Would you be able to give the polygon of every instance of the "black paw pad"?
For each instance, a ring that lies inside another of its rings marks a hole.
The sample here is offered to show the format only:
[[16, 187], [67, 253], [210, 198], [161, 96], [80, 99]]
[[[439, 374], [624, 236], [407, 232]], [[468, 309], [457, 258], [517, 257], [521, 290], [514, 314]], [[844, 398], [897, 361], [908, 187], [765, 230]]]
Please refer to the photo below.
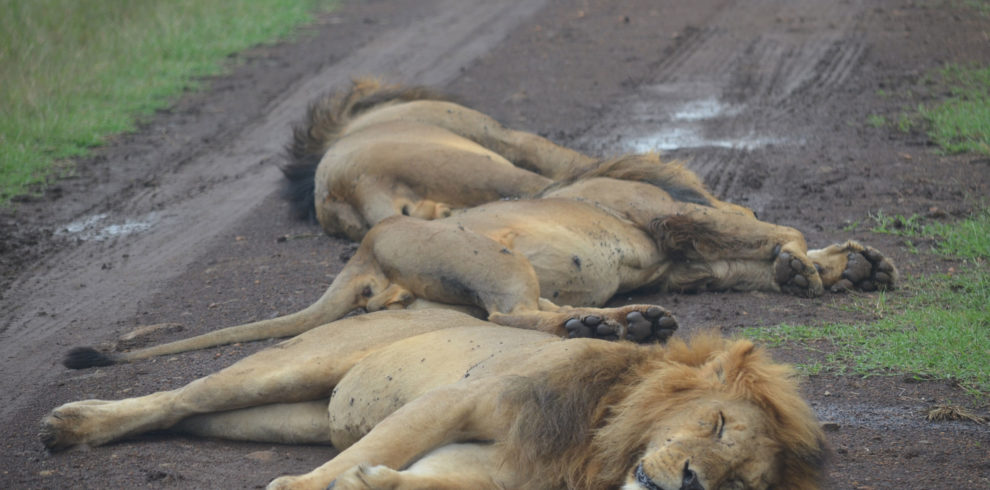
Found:
[[570, 338], [601, 337], [614, 334], [614, 328], [602, 322], [602, 318], [595, 315], [588, 315], [581, 318], [573, 318], [564, 323], [564, 327]]
[[676, 320], [666, 311], [660, 307], [652, 306], [642, 312], [636, 311], [631, 312], [626, 315], [627, 327], [627, 339], [636, 342], [650, 342], [655, 341], [664, 342], [679, 328]]
[[774, 265], [774, 279], [780, 286], [781, 290], [787, 293], [802, 296], [810, 296], [812, 293], [809, 288], [810, 283], [808, 276], [817, 274], [817, 270], [808, 267], [802, 262], [793, 256], [788, 252], [783, 252], [778, 255]]
[[832, 292], [839, 292], [850, 290], [858, 290], [868, 292], [893, 288], [896, 274], [893, 264], [875, 249], [870, 248], [862, 252], [850, 252], [847, 257], [847, 265], [842, 274], [842, 279], [830, 287]]

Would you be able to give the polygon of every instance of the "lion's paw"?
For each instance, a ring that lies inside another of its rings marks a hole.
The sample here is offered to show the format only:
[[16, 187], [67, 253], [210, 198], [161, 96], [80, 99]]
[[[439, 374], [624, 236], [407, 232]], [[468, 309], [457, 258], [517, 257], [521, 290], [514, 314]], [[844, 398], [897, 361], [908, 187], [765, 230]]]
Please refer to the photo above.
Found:
[[608, 340], [629, 340], [642, 343], [649, 342], [665, 342], [678, 328], [677, 320], [666, 310], [656, 305], [636, 305], [611, 309], [586, 309], [595, 311], [586, 314], [575, 315], [563, 324], [569, 338], [593, 337]]
[[897, 272], [892, 261], [885, 257], [877, 250], [871, 247], [863, 247], [862, 251], [849, 251], [846, 257], [847, 261], [840, 280], [830, 287], [831, 292], [842, 292], [848, 290], [857, 290], [869, 292], [878, 290], [893, 289], [897, 280]]
[[773, 270], [774, 280], [783, 292], [801, 297], [813, 297], [821, 295], [823, 291], [822, 281], [814, 264], [808, 257], [803, 254], [784, 250], [777, 255], [773, 264]]
[[100, 434], [102, 426], [99, 422], [100, 407], [109, 405], [113, 402], [100, 400], [85, 400], [67, 404], [57, 408], [42, 420], [39, 433], [41, 441], [47, 449], [54, 451], [64, 450], [74, 446], [87, 444], [94, 445], [106, 442], [107, 436], [104, 434]]
[[331, 483], [328, 489], [339, 490], [368, 490], [372, 489], [383, 490], [395, 488], [399, 474], [397, 471], [382, 465], [374, 466], [370, 466], [362, 464], [354, 467], [340, 475], [338, 478]]

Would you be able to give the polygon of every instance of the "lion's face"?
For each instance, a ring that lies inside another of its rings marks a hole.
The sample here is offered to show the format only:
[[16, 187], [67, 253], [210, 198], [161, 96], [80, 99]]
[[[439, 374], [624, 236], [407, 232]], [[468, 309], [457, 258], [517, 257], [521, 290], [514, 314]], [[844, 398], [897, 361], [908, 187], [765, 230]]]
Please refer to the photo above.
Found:
[[630, 473], [623, 488], [627, 490], [719, 490], [766, 489], [777, 480], [776, 456], [779, 446], [768, 437], [766, 413], [747, 401], [706, 399], [689, 404], [671, 418], [664, 420], [654, 433], [646, 452]]

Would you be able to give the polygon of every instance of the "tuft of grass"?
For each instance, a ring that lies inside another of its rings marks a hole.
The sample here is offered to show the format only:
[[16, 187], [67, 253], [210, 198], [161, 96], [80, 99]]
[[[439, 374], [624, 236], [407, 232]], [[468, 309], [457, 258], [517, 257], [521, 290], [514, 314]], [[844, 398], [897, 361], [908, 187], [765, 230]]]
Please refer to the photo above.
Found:
[[966, 0], [965, 4], [972, 8], [976, 9], [981, 15], [986, 16], [990, 15], [990, 1], [986, 0]]
[[884, 127], [887, 123], [885, 116], [874, 114], [870, 114], [867, 118], [867, 124], [872, 127], [876, 128], [880, 128]]
[[[922, 224], [919, 219], [882, 217], [877, 221], [880, 232], [893, 229], [905, 236], [927, 236], [937, 240], [934, 252], [962, 260], [959, 273], [907, 278], [898, 293], [861, 296], [858, 309], [871, 312], [877, 320], [871, 324], [781, 325], [774, 327], [754, 327], [743, 332], [746, 336], [772, 344], [816, 342], [829, 346], [825, 359], [801, 368], [803, 372], [811, 374], [827, 371], [842, 374], [850, 372], [865, 376], [881, 374], [907, 374], [923, 379], [952, 379], [974, 395], [986, 397], [990, 392], [990, 273], [986, 265], [990, 257], [990, 209], [985, 208], [969, 218], [953, 224]], [[889, 224], [898, 219], [906, 224], [899, 228]]]
[[869, 214], [876, 224], [871, 230], [876, 233], [890, 234], [907, 237], [921, 237], [933, 239], [936, 244], [933, 251], [941, 255], [968, 259], [983, 260], [990, 259], [990, 208], [983, 208], [960, 222], [949, 224], [935, 221], [927, 224], [919, 214], [906, 217], [901, 215], [887, 216], [882, 210]]
[[174, 0], [166, 2], [147, 0], [0, 0], [0, 107], [4, 108], [0, 124], [0, 206], [51, 178], [71, 171], [71, 165], [55, 166], [56, 162], [86, 154], [87, 149], [105, 142], [108, 135], [133, 130], [138, 119], [166, 106], [177, 93], [198, 87], [197, 78], [221, 73], [228, 55], [257, 44], [286, 37], [298, 25], [310, 21], [313, 10], [332, 6], [333, 0]]
[[933, 107], [919, 109], [919, 113], [927, 121], [929, 137], [945, 151], [951, 153], [975, 152], [990, 156], [990, 68], [964, 68], [957, 65], [948, 65], [939, 72], [940, 82], [949, 88], [950, 96]]

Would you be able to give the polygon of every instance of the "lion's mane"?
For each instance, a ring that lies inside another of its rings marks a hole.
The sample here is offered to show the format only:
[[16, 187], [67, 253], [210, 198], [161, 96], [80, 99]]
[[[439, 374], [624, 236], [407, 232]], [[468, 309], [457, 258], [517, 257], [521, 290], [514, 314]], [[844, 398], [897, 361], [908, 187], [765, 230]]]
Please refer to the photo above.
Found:
[[294, 126], [292, 141], [286, 148], [287, 163], [280, 167], [287, 180], [283, 195], [291, 202], [294, 214], [301, 219], [315, 220], [314, 185], [315, 172], [324, 154], [340, 136], [352, 119], [364, 112], [386, 103], [426, 100], [452, 101], [452, 98], [427, 88], [418, 86], [406, 87], [395, 85], [386, 85], [372, 78], [355, 79], [348, 91], [328, 93], [310, 104], [306, 117], [303, 122]]
[[647, 347], [626, 343], [602, 343], [579, 356], [574, 362], [536, 377], [519, 378], [502, 396], [500, 409], [513, 411], [515, 422], [500, 453], [504, 458], [539, 485], [566, 488], [618, 488], [645, 449], [656, 423], [690, 402], [715, 393], [753, 402], [767, 412], [771, 438], [780, 444], [776, 487], [790, 489], [817, 488], [825, 456], [824, 439], [816, 418], [799, 394], [795, 373], [789, 366], [773, 362], [765, 351], [744, 340], [729, 341], [713, 334], [698, 335], [689, 343], [675, 339], [665, 347]]

